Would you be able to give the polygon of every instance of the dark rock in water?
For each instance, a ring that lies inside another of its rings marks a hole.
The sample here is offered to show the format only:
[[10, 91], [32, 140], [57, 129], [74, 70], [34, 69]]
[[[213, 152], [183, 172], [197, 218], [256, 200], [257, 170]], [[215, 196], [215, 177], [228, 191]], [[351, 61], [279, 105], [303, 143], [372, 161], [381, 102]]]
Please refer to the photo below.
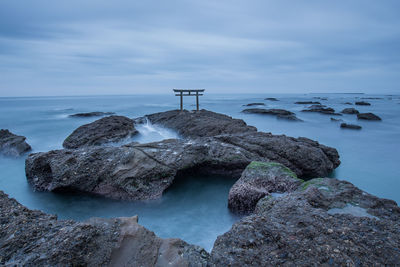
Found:
[[34, 210], [30, 210], [23, 206], [13, 199], [9, 198], [0, 190], [0, 265], [5, 266], [165, 266], [169, 265], [178, 266], [206, 266], [210, 255], [203, 249], [197, 246], [190, 245], [179, 239], [163, 239], [158, 237], [152, 232], [137, 223], [137, 217], [108, 219], [94, 218], [84, 222], [65, 221], [57, 220], [56, 216], [47, 214]]
[[312, 101], [297, 101], [299, 102], [295, 102], [295, 104], [315, 104], [320, 105], [321, 103], [320, 102]]
[[343, 103], [344, 104], [349, 105], [353, 105], [353, 103], [347, 102]]
[[378, 116], [372, 113], [359, 113], [361, 114], [357, 114], [357, 118], [361, 120], [366, 120], [381, 121], [382, 119]]
[[294, 115], [294, 113], [283, 109], [268, 109], [255, 108], [251, 109], [245, 109], [241, 112], [246, 113], [261, 114], [278, 115]]
[[25, 142], [26, 138], [27, 137], [21, 136], [19, 136], [12, 133], [9, 130], [5, 129], [1, 129], [0, 132], [0, 153], [5, 155], [8, 156], [19, 156], [28, 151], [31, 150], [31, 146]]
[[359, 105], [370, 106], [371, 104], [367, 102], [361, 101], [357, 102], [355, 102], [355, 105]]
[[333, 108], [313, 105], [307, 109], [302, 110], [302, 112], [315, 112], [325, 114], [333, 115], [337, 115], [341, 116], [342, 114], [339, 113], [335, 113], [335, 110]]
[[102, 116], [113, 115], [116, 113], [112, 112], [89, 112], [87, 113], [80, 113], [69, 115], [69, 117], [95, 117]]
[[296, 117], [296, 115], [292, 114], [294, 115], [284, 115], [278, 114], [277, 117], [277, 119], [280, 119], [292, 121], [297, 121], [301, 122], [304, 121]]
[[342, 119], [338, 119], [331, 117], [330, 120], [333, 121], [338, 122], [342, 122], [343, 120]]
[[134, 128], [134, 121], [126, 117], [120, 116], [109, 116], [95, 121], [91, 123], [83, 125], [78, 128], [64, 140], [63, 145], [64, 148], [74, 149], [86, 146], [96, 146], [111, 142], [115, 142], [119, 141], [124, 138], [133, 136], [139, 132]]
[[353, 108], [346, 108], [342, 110], [341, 113], [346, 114], [359, 114], [359, 111]]
[[274, 101], [280, 101], [278, 99], [270, 97], [271, 98], [265, 98], [265, 100]]
[[[226, 115], [204, 110], [190, 112], [186, 110], [181, 111], [177, 110], [172, 110], [170, 111], [162, 112], [149, 115], [145, 115], [147, 119], [154, 124], [158, 124], [172, 129], [176, 131], [184, 137], [200, 137], [213, 136], [223, 134], [239, 134], [245, 132], [257, 132], [256, 128], [252, 126], [248, 126], [243, 120], [235, 119]], [[143, 118], [139, 118], [139, 122], [143, 120]]]
[[363, 97], [360, 99], [365, 99], [376, 100], [380, 100], [384, 98], [379, 97]]
[[340, 127], [342, 128], [353, 129], [358, 130], [362, 129], [362, 127], [358, 125], [353, 124], [341, 123]]
[[252, 106], [265, 105], [264, 103], [251, 103], [244, 105], [245, 106]]
[[397, 265], [400, 261], [400, 210], [394, 201], [377, 198], [359, 189], [347, 182], [329, 178], [318, 178], [303, 183], [296, 191], [277, 198], [266, 196], [259, 201], [254, 214], [245, 218], [234, 224], [231, 230], [217, 238], [211, 254], [211, 262], [217, 266], [282, 266], [374, 266], [378, 265], [385, 266]]
[[286, 167], [281, 164], [272, 162], [258, 162], [254, 161], [246, 167], [239, 180], [234, 184], [230, 190], [228, 198], [228, 208], [235, 213], [242, 213], [240, 214], [252, 213], [258, 201], [271, 193], [281, 193], [290, 192], [296, 190], [303, 181], [297, 178], [296, 174]]
[[313, 97], [314, 99], [327, 100], [329, 99], [325, 97]]
[[[59, 150], [42, 153], [31, 154], [26, 161], [26, 173], [29, 183], [38, 191], [59, 191], [86, 192], [117, 199], [152, 199], [159, 198], [165, 189], [171, 185], [176, 176], [188, 171], [216, 173], [240, 178], [240, 174], [251, 161], [274, 161], [283, 164], [292, 170], [300, 177], [325, 176], [340, 164], [339, 157], [336, 149], [325, 146], [306, 138], [293, 138], [282, 135], [273, 135], [269, 133], [257, 132], [255, 128], [247, 125], [241, 120], [236, 120], [224, 115], [206, 111], [193, 113], [172, 111], [154, 116], [149, 114], [148, 119], [157, 118], [162, 125], [184, 134], [192, 139], [172, 139], [146, 144], [131, 144], [119, 147], [86, 147], [74, 150]], [[205, 137], [197, 137], [206, 134], [201, 127], [207, 128], [210, 124], [214, 126], [207, 134], [215, 132], [215, 136]]]

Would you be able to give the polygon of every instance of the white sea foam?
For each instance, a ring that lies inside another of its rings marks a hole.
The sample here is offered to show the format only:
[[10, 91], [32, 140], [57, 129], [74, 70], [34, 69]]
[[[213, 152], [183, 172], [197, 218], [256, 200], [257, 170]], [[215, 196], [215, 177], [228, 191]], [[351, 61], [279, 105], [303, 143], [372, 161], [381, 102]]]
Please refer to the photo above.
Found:
[[178, 139], [179, 135], [175, 132], [172, 130], [163, 127], [159, 125], [155, 125], [153, 124], [148, 120], [146, 120], [146, 122], [142, 124], [135, 125], [135, 127], [139, 132], [139, 134], [133, 138], [133, 142], [134, 141], [141, 143], [154, 142], [163, 140], [168, 139]]

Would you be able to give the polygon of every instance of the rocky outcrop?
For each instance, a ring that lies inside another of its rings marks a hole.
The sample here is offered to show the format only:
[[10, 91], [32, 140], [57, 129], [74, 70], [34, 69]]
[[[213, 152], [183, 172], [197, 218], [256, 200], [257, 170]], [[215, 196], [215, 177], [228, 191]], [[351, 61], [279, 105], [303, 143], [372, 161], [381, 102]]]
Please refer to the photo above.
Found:
[[81, 126], [74, 131], [64, 140], [63, 145], [64, 148], [74, 149], [82, 147], [92, 146], [96, 146], [111, 142], [115, 142], [119, 141], [124, 138], [131, 137], [139, 132], [134, 128], [134, 121], [126, 117], [120, 116], [109, 116]]
[[46, 214], [39, 211], [30, 210], [23, 206], [0, 191], [0, 245], [0, 264], [7, 266], [168, 266], [206, 266], [209, 258], [208, 253], [199, 247], [190, 245], [179, 239], [162, 239], [137, 223], [137, 216], [129, 218], [106, 219], [94, 218], [84, 222], [65, 221], [57, 220], [56, 216]]
[[151, 123], [160, 125], [174, 130], [184, 137], [201, 137], [214, 136], [224, 134], [239, 134], [247, 132], [257, 132], [256, 128], [252, 126], [248, 126], [243, 120], [233, 118], [226, 115], [204, 110], [197, 111], [177, 110], [169, 111], [146, 115], [146, 118], [140, 118], [135, 121], [142, 122], [147, 118]]
[[26, 137], [23, 136], [19, 136], [12, 133], [10, 131], [6, 129], [1, 129], [0, 132], [0, 153], [7, 156], [19, 156], [31, 150], [31, 146], [25, 142], [26, 138]]
[[228, 198], [228, 208], [235, 213], [245, 214], [252, 213], [257, 203], [260, 199], [273, 193], [284, 193], [296, 190], [303, 180], [297, 178], [296, 174], [286, 167], [281, 164], [272, 162], [267, 163], [265, 162], [258, 162], [254, 161], [246, 167], [239, 180], [237, 180], [230, 190]]
[[371, 104], [367, 102], [363, 101], [362, 101], [355, 102], [355, 105], [357, 105], [370, 106]]
[[295, 104], [312, 104], [321, 105], [321, 103], [316, 101], [297, 101], [299, 102], [295, 102]]
[[343, 128], [358, 130], [361, 130], [362, 128], [361, 126], [353, 124], [341, 123], [340, 127]]
[[314, 105], [312, 106], [311, 106], [307, 109], [302, 110], [302, 112], [315, 112], [323, 114], [334, 115], [343, 115], [339, 113], [336, 113], [334, 109], [329, 107], [327, 107], [323, 105]]
[[[206, 111], [192, 113], [173, 111], [147, 116], [153, 123], [158, 122], [166, 127], [174, 129], [188, 138], [184, 139], [172, 139], [146, 144], [133, 144], [117, 147], [85, 147], [78, 149], [57, 150], [44, 153], [31, 154], [26, 161], [26, 173], [28, 181], [38, 191], [77, 191], [91, 193], [115, 199], [152, 199], [159, 198], [164, 190], [170, 186], [177, 175], [183, 172], [191, 171], [223, 174], [239, 178], [241, 173], [251, 161], [277, 162], [283, 164], [292, 170], [300, 177], [312, 177], [326, 175], [340, 164], [339, 156], [336, 150], [306, 138], [293, 138], [282, 135], [273, 135], [269, 133], [257, 132], [255, 128], [247, 125], [241, 120], [236, 120], [224, 115]], [[208, 137], [212, 132], [216, 135]], [[209, 129], [208, 133], [203, 129]]]
[[265, 98], [265, 100], [274, 101], [280, 101], [278, 99], [271, 97], [267, 98]]
[[359, 113], [361, 114], [357, 114], [357, 118], [360, 120], [366, 120], [379, 121], [383, 120], [380, 117], [372, 113]]
[[112, 115], [116, 114], [113, 112], [101, 112], [96, 111], [96, 112], [81, 113], [77, 113], [75, 114], [69, 115], [69, 117], [94, 117], [105, 116]]
[[359, 114], [359, 111], [354, 108], [346, 108], [342, 110], [341, 113], [346, 114]]
[[217, 238], [211, 254], [211, 262], [216, 266], [276, 266], [280, 265], [295, 266], [374, 266], [381, 265], [385, 266], [397, 265], [400, 260], [400, 210], [394, 201], [377, 198], [357, 188], [350, 183], [330, 178], [318, 178], [303, 183], [296, 191], [278, 197], [266, 196], [259, 201], [253, 215], [246, 217], [234, 224], [231, 230]]
[[262, 105], [263, 106], [266, 104], [262, 103], [250, 103], [243, 106], [257, 106]]
[[278, 119], [282, 119], [294, 121], [303, 121], [296, 117], [295, 113], [282, 109], [268, 109], [254, 108], [252, 109], [245, 109], [241, 112], [246, 113], [256, 114], [269, 115], [273, 115], [277, 116]]

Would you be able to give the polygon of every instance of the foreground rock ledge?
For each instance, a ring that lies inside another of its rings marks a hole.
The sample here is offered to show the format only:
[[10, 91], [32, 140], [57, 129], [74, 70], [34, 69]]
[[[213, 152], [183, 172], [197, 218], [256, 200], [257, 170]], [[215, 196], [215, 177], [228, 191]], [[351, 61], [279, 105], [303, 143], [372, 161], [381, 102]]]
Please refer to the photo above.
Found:
[[336, 149], [325, 146], [306, 138], [293, 138], [282, 135], [273, 135], [269, 133], [257, 132], [255, 128], [247, 125], [244, 121], [208, 111], [203, 111], [194, 113], [188, 112], [171, 111], [147, 116], [152, 121], [178, 131], [186, 139], [173, 139], [145, 144], [130, 144], [119, 147], [84, 147], [77, 149], [68, 149], [32, 154], [26, 159], [26, 173], [28, 181], [38, 191], [58, 191], [85, 192], [116, 199], [136, 200], [153, 199], [161, 197], [163, 191], [171, 185], [176, 176], [190, 171], [221, 174], [239, 178], [242, 172], [251, 161], [276, 162], [280, 163], [291, 169], [299, 177], [312, 177], [325, 176], [340, 164], [339, 157]]
[[209, 256], [205, 250], [197, 246], [190, 245], [179, 239], [162, 239], [137, 223], [137, 217], [109, 219], [94, 218], [84, 222], [57, 220], [56, 216], [46, 214], [42, 212], [28, 209], [6, 195], [0, 190], [0, 265], [13, 266], [169, 266], [206, 266]]

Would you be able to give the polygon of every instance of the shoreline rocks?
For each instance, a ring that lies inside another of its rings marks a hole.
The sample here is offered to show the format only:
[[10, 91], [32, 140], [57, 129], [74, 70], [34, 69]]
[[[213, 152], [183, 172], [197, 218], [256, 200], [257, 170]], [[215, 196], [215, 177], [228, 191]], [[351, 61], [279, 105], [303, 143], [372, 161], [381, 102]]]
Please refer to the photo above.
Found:
[[126, 117], [120, 116], [109, 116], [81, 126], [75, 130], [64, 140], [63, 145], [64, 148], [74, 149], [87, 146], [97, 146], [111, 142], [116, 142], [128, 137], [131, 137], [139, 132], [134, 128], [134, 121]]
[[372, 113], [360, 113], [358, 114], [357, 115], [357, 119], [362, 120], [366, 120], [379, 121], [383, 120], [380, 117]]
[[96, 111], [96, 112], [79, 113], [69, 115], [69, 117], [95, 117], [104, 116], [113, 115], [116, 113], [112, 112], [101, 112]]
[[15, 156], [13, 157], [19, 156], [31, 150], [31, 146], [26, 142], [26, 137], [22, 136], [19, 136], [14, 134], [7, 129], [0, 129], [0, 153], [7, 156]]

